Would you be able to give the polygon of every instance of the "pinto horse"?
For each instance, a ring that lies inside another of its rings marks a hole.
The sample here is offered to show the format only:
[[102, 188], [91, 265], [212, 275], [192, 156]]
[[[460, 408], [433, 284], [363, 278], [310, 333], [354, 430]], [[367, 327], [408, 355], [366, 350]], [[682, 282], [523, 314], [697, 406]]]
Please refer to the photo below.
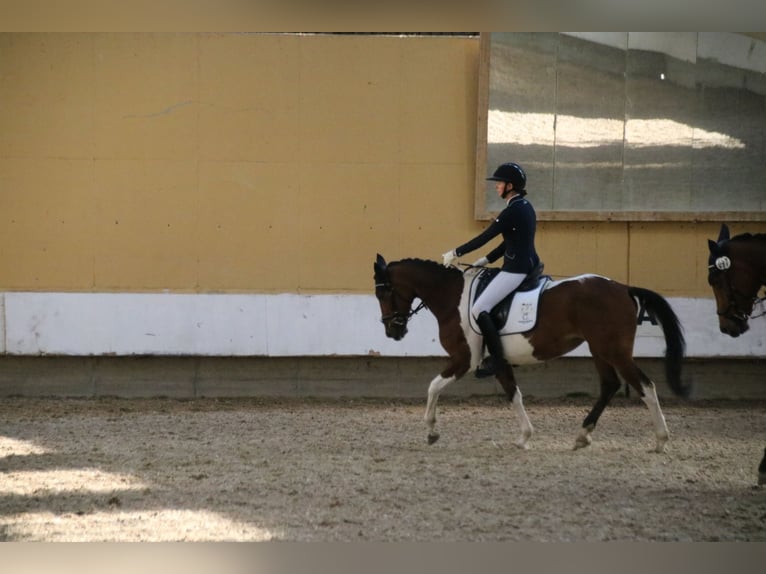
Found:
[[[758, 295], [761, 288], [766, 286], [766, 234], [754, 234], [746, 233], [731, 237], [727, 224], [722, 224], [717, 241], [709, 240], [708, 281], [714, 293], [721, 332], [732, 337], [738, 337], [749, 329], [748, 320], [753, 317], [753, 310], [756, 304], [766, 299]], [[758, 469], [759, 473], [758, 484], [766, 484], [766, 448]]]
[[[682, 385], [680, 376], [685, 344], [682, 328], [677, 316], [664, 298], [651, 290], [625, 285], [598, 275], [583, 275], [549, 283], [540, 296], [536, 325], [526, 332], [502, 336], [503, 346], [509, 363], [495, 375], [515, 410], [522, 431], [515, 445], [526, 450], [533, 429], [523, 405], [511, 366], [547, 361], [572, 351], [582, 343], [587, 342], [600, 378], [600, 395], [583, 422], [575, 443], [575, 449], [591, 445], [591, 435], [603, 411], [620, 387], [620, 376], [638, 392], [651, 414], [656, 440], [654, 451], [663, 452], [670, 435], [659, 404], [654, 384], [633, 360], [633, 348], [637, 325], [637, 300], [660, 323], [666, 340], [666, 377], [672, 392], [687, 397], [690, 390]], [[433, 261], [409, 259], [388, 263], [379, 254], [374, 264], [375, 293], [379, 303], [386, 335], [396, 340], [402, 339], [407, 332], [407, 321], [421, 307], [411, 308], [416, 298], [433, 313], [438, 323], [440, 343], [449, 355], [446, 368], [430, 382], [425, 417], [430, 445], [440, 438], [436, 428], [436, 407], [439, 395], [445, 387], [476, 367], [483, 357], [482, 336], [469, 324], [470, 284], [484, 268], [470, 267], [464, 272]]]

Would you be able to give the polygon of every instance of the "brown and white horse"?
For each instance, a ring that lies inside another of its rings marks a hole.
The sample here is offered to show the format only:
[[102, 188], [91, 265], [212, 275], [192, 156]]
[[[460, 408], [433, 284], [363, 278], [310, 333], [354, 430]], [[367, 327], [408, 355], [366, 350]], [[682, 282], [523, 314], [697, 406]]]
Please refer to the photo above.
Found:
[[[653, 382], [633, 361], [633, 348], [637, 325], [637, 301], [660, 323], [666, 340], [666, 379], [672, 391], [679, 396], [687, 396], [690, 390], [682, 385], [680, 378], [685, 342], [679, 319], [664, 298], [651, 290], [626, 285], [597, 275], [584, 275], [550, 283], [541, 293], [536, 325], [529, 331], [502, 336], [506, 357], [512, 366], [550, 360], [570, 352], [586, 341], [600, 378], [600, 396], [583, 422], [575, 443], [575, 449], [591, 444], [591, 435], [601, 414], [621, 385], [620, 376], [637, 391], [651, 413], [656, 440], [654, 450], [663, 453], [669, 434]], [[402, 339], [407, 331], [407, 321], [420, 308], [412, 309], [413, 301], [418, 298], [434, 315], [438, 323], [440, 343], [449, 355], [445, 369], [430, 382], [425, 417], [430, 445], [440, 438], [436, 428], [436, 408], [439, 395], [447, 385], [462, 377], [479, 363], [483, 354], [482, 337], [471, 326], [469, 317], [471, 282], [484, 269], [469, 267], [465, 272], [430, 261], [411, 258], [389, 263], [379, 254], [374, 264], [375, 293], [379, 303], [386, 335], [396, 340]], [[521, 393], [517, 386], [512, 369], [509, 365], [496, 375], [517, 415], [522, 432], [515, 444], [521, 448], [527, 448], [533, 429], [523, 405]]]

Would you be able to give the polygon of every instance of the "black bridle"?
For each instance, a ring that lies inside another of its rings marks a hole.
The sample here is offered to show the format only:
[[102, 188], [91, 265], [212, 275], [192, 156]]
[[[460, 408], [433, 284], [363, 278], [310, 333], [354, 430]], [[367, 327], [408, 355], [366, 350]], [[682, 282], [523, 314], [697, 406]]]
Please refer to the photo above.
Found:
[[[405, 327], [410, 318], [426, 307], [425, 303], [421, 300], [420, 304], [415, 309], [409, 309], [405, 312], [394, 310], [391, 314], [381, 316], [381, 322], [385, 324], [388, 322], [397, 327]], [[397, 293], [391, 283], [387, 281], [383, 283], [376, 283], [374, 287], [383, 289], [391, 295], [392, 299], [398, 298], [404, 301], [404, 297]]]
[[[765, 302], [766, 297], [758, 297], [757, 293], [749, 295], [737, 290], [732, 286], [730, 277], [727, 272], [731, 266], [731, 260], [725, 256], [719, 256], [713, 264], [708, 265], [710, 275], [720, 275], [724, 277], [724, 281], [725, 293], [728, 304], [724, 311], [717, 311], [717, 314], [732, 320], [745, 322], [749, 319], [759, 318], [766, 315], [766, 310], [761, 311], [759, 315], [752, 315], [754, 307]], [[751, 309], [749, 313], [742, 310], [737, 303], [738, 299], [749, 300]]]

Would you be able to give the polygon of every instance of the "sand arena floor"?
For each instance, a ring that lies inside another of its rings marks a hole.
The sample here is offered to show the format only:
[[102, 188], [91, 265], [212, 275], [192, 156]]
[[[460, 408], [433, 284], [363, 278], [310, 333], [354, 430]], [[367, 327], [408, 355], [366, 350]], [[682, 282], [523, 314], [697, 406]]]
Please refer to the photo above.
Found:
[[501, 397], [442, 399], [439, 405], [440, 442], [427, 446], [423, 400], [69, 399], [7, 398], [0, 402], [0, 539], [10, 541], [463, 541], [766, 541], [766, 488], [757, 486], [757, 467], [766, 446], [766, 401], [662, 402], [671, 437], [666, 454], [649, 452], [655, 443], [648, 411], [638, 399], [620, 397], [605, 411], [589, 448], [573, 451], [574, 439], [592, 399], [530, 399], [525, 402], [535, 433], [526, 452], [512, 446], [518, 429], [513, 412]]

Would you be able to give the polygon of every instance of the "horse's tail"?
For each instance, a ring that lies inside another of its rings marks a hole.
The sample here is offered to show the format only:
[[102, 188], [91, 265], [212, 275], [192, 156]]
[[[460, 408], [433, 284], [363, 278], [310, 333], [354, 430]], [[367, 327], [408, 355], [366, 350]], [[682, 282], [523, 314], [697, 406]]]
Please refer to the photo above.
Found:
[[681, 384], [681, 368], [686, 345], [682, 326], [679, 319], [666, 299], [654, 291], [638, 287], [631, 286], [627, 289], [631, 296], [639, 301], [646, 311], [660, 322], [666, 342], [665, 367], [667, 382], [672, 391], [679, 396], [688, 398], [691, 392], [691, 387]]

